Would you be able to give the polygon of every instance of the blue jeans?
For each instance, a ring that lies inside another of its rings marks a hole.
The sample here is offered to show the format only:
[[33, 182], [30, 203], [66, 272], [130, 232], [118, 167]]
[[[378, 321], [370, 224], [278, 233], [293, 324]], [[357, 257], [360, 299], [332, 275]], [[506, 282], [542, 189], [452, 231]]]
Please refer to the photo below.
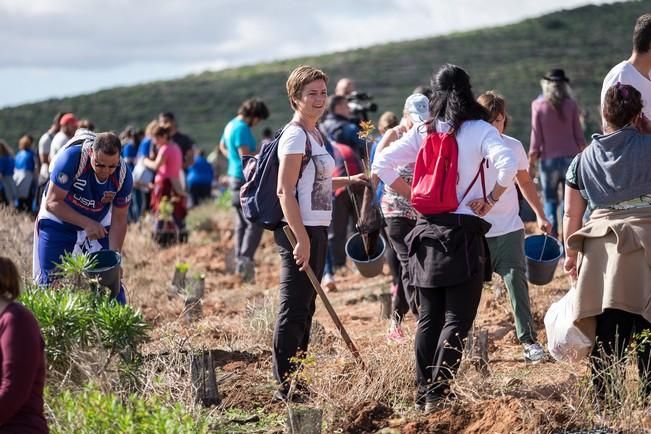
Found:
[[570, 164], [574, 157], [556, 157], [558, 158], [542, 159], [540, 162], [540, 180], [542, 185], [545, 215], [552, 225], [553, 234], [558, 234], [558, 219], [557, 214], [560, 202], [560, 210], [562, 215], [563, 209], [563, 194], [562, 192], [559, 200], [558, 187], [560, 185], [564, 187], [566, 173]]

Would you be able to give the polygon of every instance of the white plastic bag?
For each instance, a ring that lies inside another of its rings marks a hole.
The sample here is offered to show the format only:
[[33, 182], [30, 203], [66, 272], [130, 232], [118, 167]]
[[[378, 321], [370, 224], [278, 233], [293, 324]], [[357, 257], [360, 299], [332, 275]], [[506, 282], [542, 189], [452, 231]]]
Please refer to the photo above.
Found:
[[154, 171], [147, 168], [144, 163], [144, 158], [139, 158], [136, 163], [132, 174], [134, 183], [139, 188], [147, 186], [154, 181], [155, 173]]
[[572, 287], [562, 298], [551, 305], [545, 315], [544, 321], [547, 337], [549, 353], [557, 360], [571, 363], [578, 362], [585, 358], [591, 351], [593, 344], [592, 340], [581, 331], [574, 323], [574, 308], [576, 289]]

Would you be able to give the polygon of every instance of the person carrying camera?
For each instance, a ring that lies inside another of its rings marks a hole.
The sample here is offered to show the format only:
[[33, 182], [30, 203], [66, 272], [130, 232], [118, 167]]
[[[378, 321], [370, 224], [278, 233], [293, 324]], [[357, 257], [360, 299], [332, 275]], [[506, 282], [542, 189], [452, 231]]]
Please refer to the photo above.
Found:
[[330, 141], [351, 147], [361, 158], [366, 156], [365, 143], [358, 135], [359, 131], [359, 127], [350, 118], [350, 111], [346, 97], [341, 95], [334, 95], [328, 98], [327, 109], [327, 113], [319, 126], [320, 130]]

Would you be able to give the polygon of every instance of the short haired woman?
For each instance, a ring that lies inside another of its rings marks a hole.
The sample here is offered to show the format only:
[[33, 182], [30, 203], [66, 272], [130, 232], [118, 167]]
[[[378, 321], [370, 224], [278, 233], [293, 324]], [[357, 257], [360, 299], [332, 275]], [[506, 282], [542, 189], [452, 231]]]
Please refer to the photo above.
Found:
[[285, 222], [291, 229], [297, 240], [297, 245], [293, 248], [283, 230], [284, 224], [273, 233], [281, 258], [280, 291], [280, 304], [273, 337], [273, 367], [275, 379], [280, 385], [273, 397], [278, 400], [297, 399], [301, 394], [289, 394], [291, 376], [296, 370], [295, 358], [305, 353], [308, 348], [312, 319], [315, 309], [316, 292], [304, 271], [310, 266], [318, 279], [322, 278], [327, 248], [327, 229], [332, 217], [332, 190], [351, 184], [366, 184], [366, 177], [362, 174], [346, 177], [332, 178], [334, 160], [325, 148], [325, 140], [317, 128], [317, 122], [322, 116], [326, 106], [328, 76], [320, 70], [309, 66], [299, 66], [291, 72], [286, 84], [290, 104], [294, 112], [291, 122], [285, 126], [278, 144], [279, 170], [277, 191]]

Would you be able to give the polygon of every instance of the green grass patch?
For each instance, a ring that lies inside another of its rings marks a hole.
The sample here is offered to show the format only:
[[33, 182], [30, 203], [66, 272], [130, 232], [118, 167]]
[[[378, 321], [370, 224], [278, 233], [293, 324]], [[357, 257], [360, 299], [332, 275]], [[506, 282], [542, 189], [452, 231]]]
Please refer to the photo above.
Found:
[[177, 403], [173, 405], [166, 404], [156, 397], [145, 399], [136, 395], [131, 395], [124, 399], [110, 393], [104, 393], [94, 386], [89, 386], [79, 391], [64, 390], [56, 394], [50, 389], [46, 390], [45, 398], [49, 410], [47, 415], [51, 434], [94, 434], [98, 433], [109, 434], [128, 433], [151, 434], [167, 433], [171, 434], [190, 433], [202, 433], [215, 432], [210, 428], [211, 419], [204, 414], [191, 412]]

